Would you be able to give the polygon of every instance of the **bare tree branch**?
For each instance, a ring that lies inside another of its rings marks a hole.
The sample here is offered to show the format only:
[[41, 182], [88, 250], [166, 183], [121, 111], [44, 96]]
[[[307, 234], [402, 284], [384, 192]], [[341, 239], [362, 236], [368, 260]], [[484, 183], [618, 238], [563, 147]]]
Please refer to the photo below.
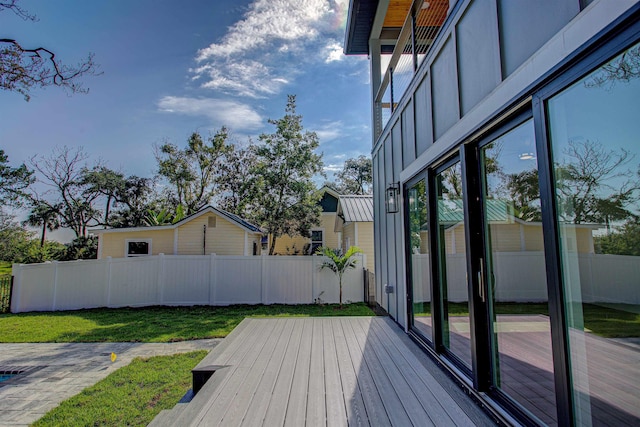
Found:
[[[35, 87], [59, 86], [72, 93], [88, 93], [88, 89], [84, 87], [78, 79], [85, 75], [98, 75], [103, 74], [98, 71], [99, 66], [94, 62], [94, 56], [91, 52], [86, 59], [73, 66], [64, 65], [57, 60], [54, 52], [44, 47], [30, 48], [23, 47], [17, 40], [9, 38], [0, 38], [0, 89], [17, 92], [23, 95], [27, 102], [30, 98], [30, 91]], [[37, 20], [36, 15], [31, 15], [16, 4], [18, 0], [5, 0], [0, 2], [0, 12], [7, 9], [12, 11], [21, 18], [33, 21]]]
[[0, 2], [0, 12], [4, 10], [10, 10], [14, 12], [18, 16], [24, 20], [37, 21], [36, 15], [29, 14], [26, 10], [22, 8], [17, 4], [18, 0], [5, 0]]

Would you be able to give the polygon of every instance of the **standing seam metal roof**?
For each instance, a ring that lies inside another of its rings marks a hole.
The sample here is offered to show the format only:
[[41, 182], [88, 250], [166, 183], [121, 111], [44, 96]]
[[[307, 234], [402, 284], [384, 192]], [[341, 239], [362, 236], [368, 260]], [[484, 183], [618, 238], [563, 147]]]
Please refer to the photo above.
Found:
[[345, 222], [373, 222], [373, 195], [341, 195], [339, 198], [340, 211], [342, 212]]

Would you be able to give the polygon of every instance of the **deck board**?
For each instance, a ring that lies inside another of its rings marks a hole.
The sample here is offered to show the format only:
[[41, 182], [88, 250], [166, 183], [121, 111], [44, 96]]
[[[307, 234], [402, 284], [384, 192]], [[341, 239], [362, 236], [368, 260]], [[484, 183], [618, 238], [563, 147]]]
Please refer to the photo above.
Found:
[[347, 415], [345, 403], [344, 390], [339, 369], [333, 326], [333, 322], [323, 322], [323, 328], [324, 371], [325, 390], [328, 391], [325, 398], [326, 404], [326, 417], [328, 426], [334, 426], [347, 427]]
[[270, 396], [269, 404], [264, 419], [264, 425], [269, 426], [280, 426], [284, 424], [285, 417], [287, 410], [287, 405], [290, 399], [294, 373], [294, 368], [297, 364], [303, 331], [303, 322], [295, 322], [293, 328], [276, 382]]
[[339, 319], [332, 319], [331, 324], [333, 329], [337, 361], [339, 368], [342, 384], [343, 396], [345, 400], [345, 407], [347, 415], [347, 421], [349, 426], [368, 426], [369, 424], [363, 398], [358, 383], [357, 371], [355, 369], [350, 356], [342, 324], [340, 323]]
[[226, 414], [229, 410], [234, 410], [236, 405], [246, 404], [246, 401], [240, 401], [236, 396], [246, 381], [256, 377], [256, 371], [252, 372], [252, 368], [260, 369], [260, 366], [255, 364], [258, 360], [259, 356], [270, 353], [273, 349], [273, 344], [282, 326], [281, 321], [278, 324], [274, 324], [272, 328], [267, 328], [267, 332], [258, 336], [254, 342], [256, 351], [249, 351], [250, 347], [245, 345], [248, 351], [244, 353], [244, 357], [235, 365], [231, 360], [232, 370], [228, 375], [228, 380], [221, 386], [203, 415], [207, 425], [224, 425], [223, 421]]
[[428, 413], [430, 418], [435, 425], [458, 425], [471, 427], [475, 424], [466, 417], [461, 408], [453, 403], [451, 398], [439, 382], [428, 372], [424, 372], [424, 367], [413, 353], [402, 350], [408, 344], [401, 339], [403, 332], [384, 327], [374, 322], [371, 328], [379, 338], [380, 342], [391, 352], [395, 352], [401, 356], [397, 361], [401, 371], [414, 390], [420, 390], [417, 396]]
[[312, 319], [301, 319], [300, 321], [303, 325], [303, 329], [296, 366], [291, 368], [294, 372], [291, 388], [290, 397], [287, 408], [284, 425], [289, 426], [297, 427], [305, 424], [307, 401], [307, 395], [309, 384], [309, 370], [311, 354], [312, 338], [312, 330], [313, 324]]
[[309, 382], [307, 408], [306, 425], [326, 425], [326, 410], [324, 373], [325, 369], [324, 365], [323, 336], [322, 334], [324, 322], [320, 319], [313, 319], [313, 324], [311, 356], [309, 375]]
[[294, 322], [290, 320], [284, 323], [284, 327], [273, 352], [264, 367], [264, 370], [258, 383], [253, 387], [250, 382], [245, 383], [245, 393], [237, 395], [236, 399], [249, 399], [249, 405], [242, 406], [243, 411], [238, 411], [233, 414], [228, 413], [225, 418], [227, 423], [236, 425], [240, 424], [248, 426], [257, 426], [262, 425], [276, 382], [284, 361], [289, 342], [292, 336]]
[[376, 388], [384, 394], [381, 394], [384, 407], [392, 425], [404, 426], [405, 425], [413, 425], [410, 418], [405, 409], [399, 395], [392, 391], [397, 391], [385, 371], [385, 368], [375, 353], [375, 349], [372, 343], [368, 341], [363, 329], [362, 329], [359, 321], [355, 321], [349, 324], [353, 329], [356, 339], [360, 346], [362, 357], [367, 365], [373, 377]]
[[473, 421], [485, 425], [493, 424], [489, 418], [454, 386], [442, 387], [425, 366], [432, 361], [425, 355], [408, 346], [415, 346], [393, 322], [386, 318], [348, 317], [328, 318], [245, 319], [219, 350], [215, 350], [203, 360], [202, 364], [226, 366], [220, 374], [216, 373], [202, 388], [199, 393], [180, 413], [174, 425], [195, 426], [308, 426], [473, 425]]
[[369, 420], [375, 420], [376, 425], [386, 426], [390, 426], [391, 422], [387, 414], [379, 392], [375, 384], [372, 374], [362, 357], [362, 351], [355, 337], [349, 320], [340, 319], [346, 339], [347, 345], [356, 374], [358, 383]]

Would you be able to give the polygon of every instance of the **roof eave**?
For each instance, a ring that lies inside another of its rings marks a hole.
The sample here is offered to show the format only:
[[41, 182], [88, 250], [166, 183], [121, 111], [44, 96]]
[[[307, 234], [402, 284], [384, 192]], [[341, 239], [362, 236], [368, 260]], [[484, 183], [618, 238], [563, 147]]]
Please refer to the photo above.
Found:
[[367, 55], [369, 52], [369, 38], [371, 31], [379, 0], [350, 0], [347, 21], [347, 25], [345, 33], [345, 39], [343, 51], [345, 55]]

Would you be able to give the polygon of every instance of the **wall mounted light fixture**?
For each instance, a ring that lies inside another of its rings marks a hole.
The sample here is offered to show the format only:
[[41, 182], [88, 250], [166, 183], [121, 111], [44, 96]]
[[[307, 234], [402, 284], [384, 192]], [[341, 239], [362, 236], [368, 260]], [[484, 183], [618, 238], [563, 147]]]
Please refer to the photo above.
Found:
[[386, 213], [397, 213], [399, 210], [399, 191], [400, 187], [399, 183], [392, 183], [387, 187], [385, 199], [386, 203]]

